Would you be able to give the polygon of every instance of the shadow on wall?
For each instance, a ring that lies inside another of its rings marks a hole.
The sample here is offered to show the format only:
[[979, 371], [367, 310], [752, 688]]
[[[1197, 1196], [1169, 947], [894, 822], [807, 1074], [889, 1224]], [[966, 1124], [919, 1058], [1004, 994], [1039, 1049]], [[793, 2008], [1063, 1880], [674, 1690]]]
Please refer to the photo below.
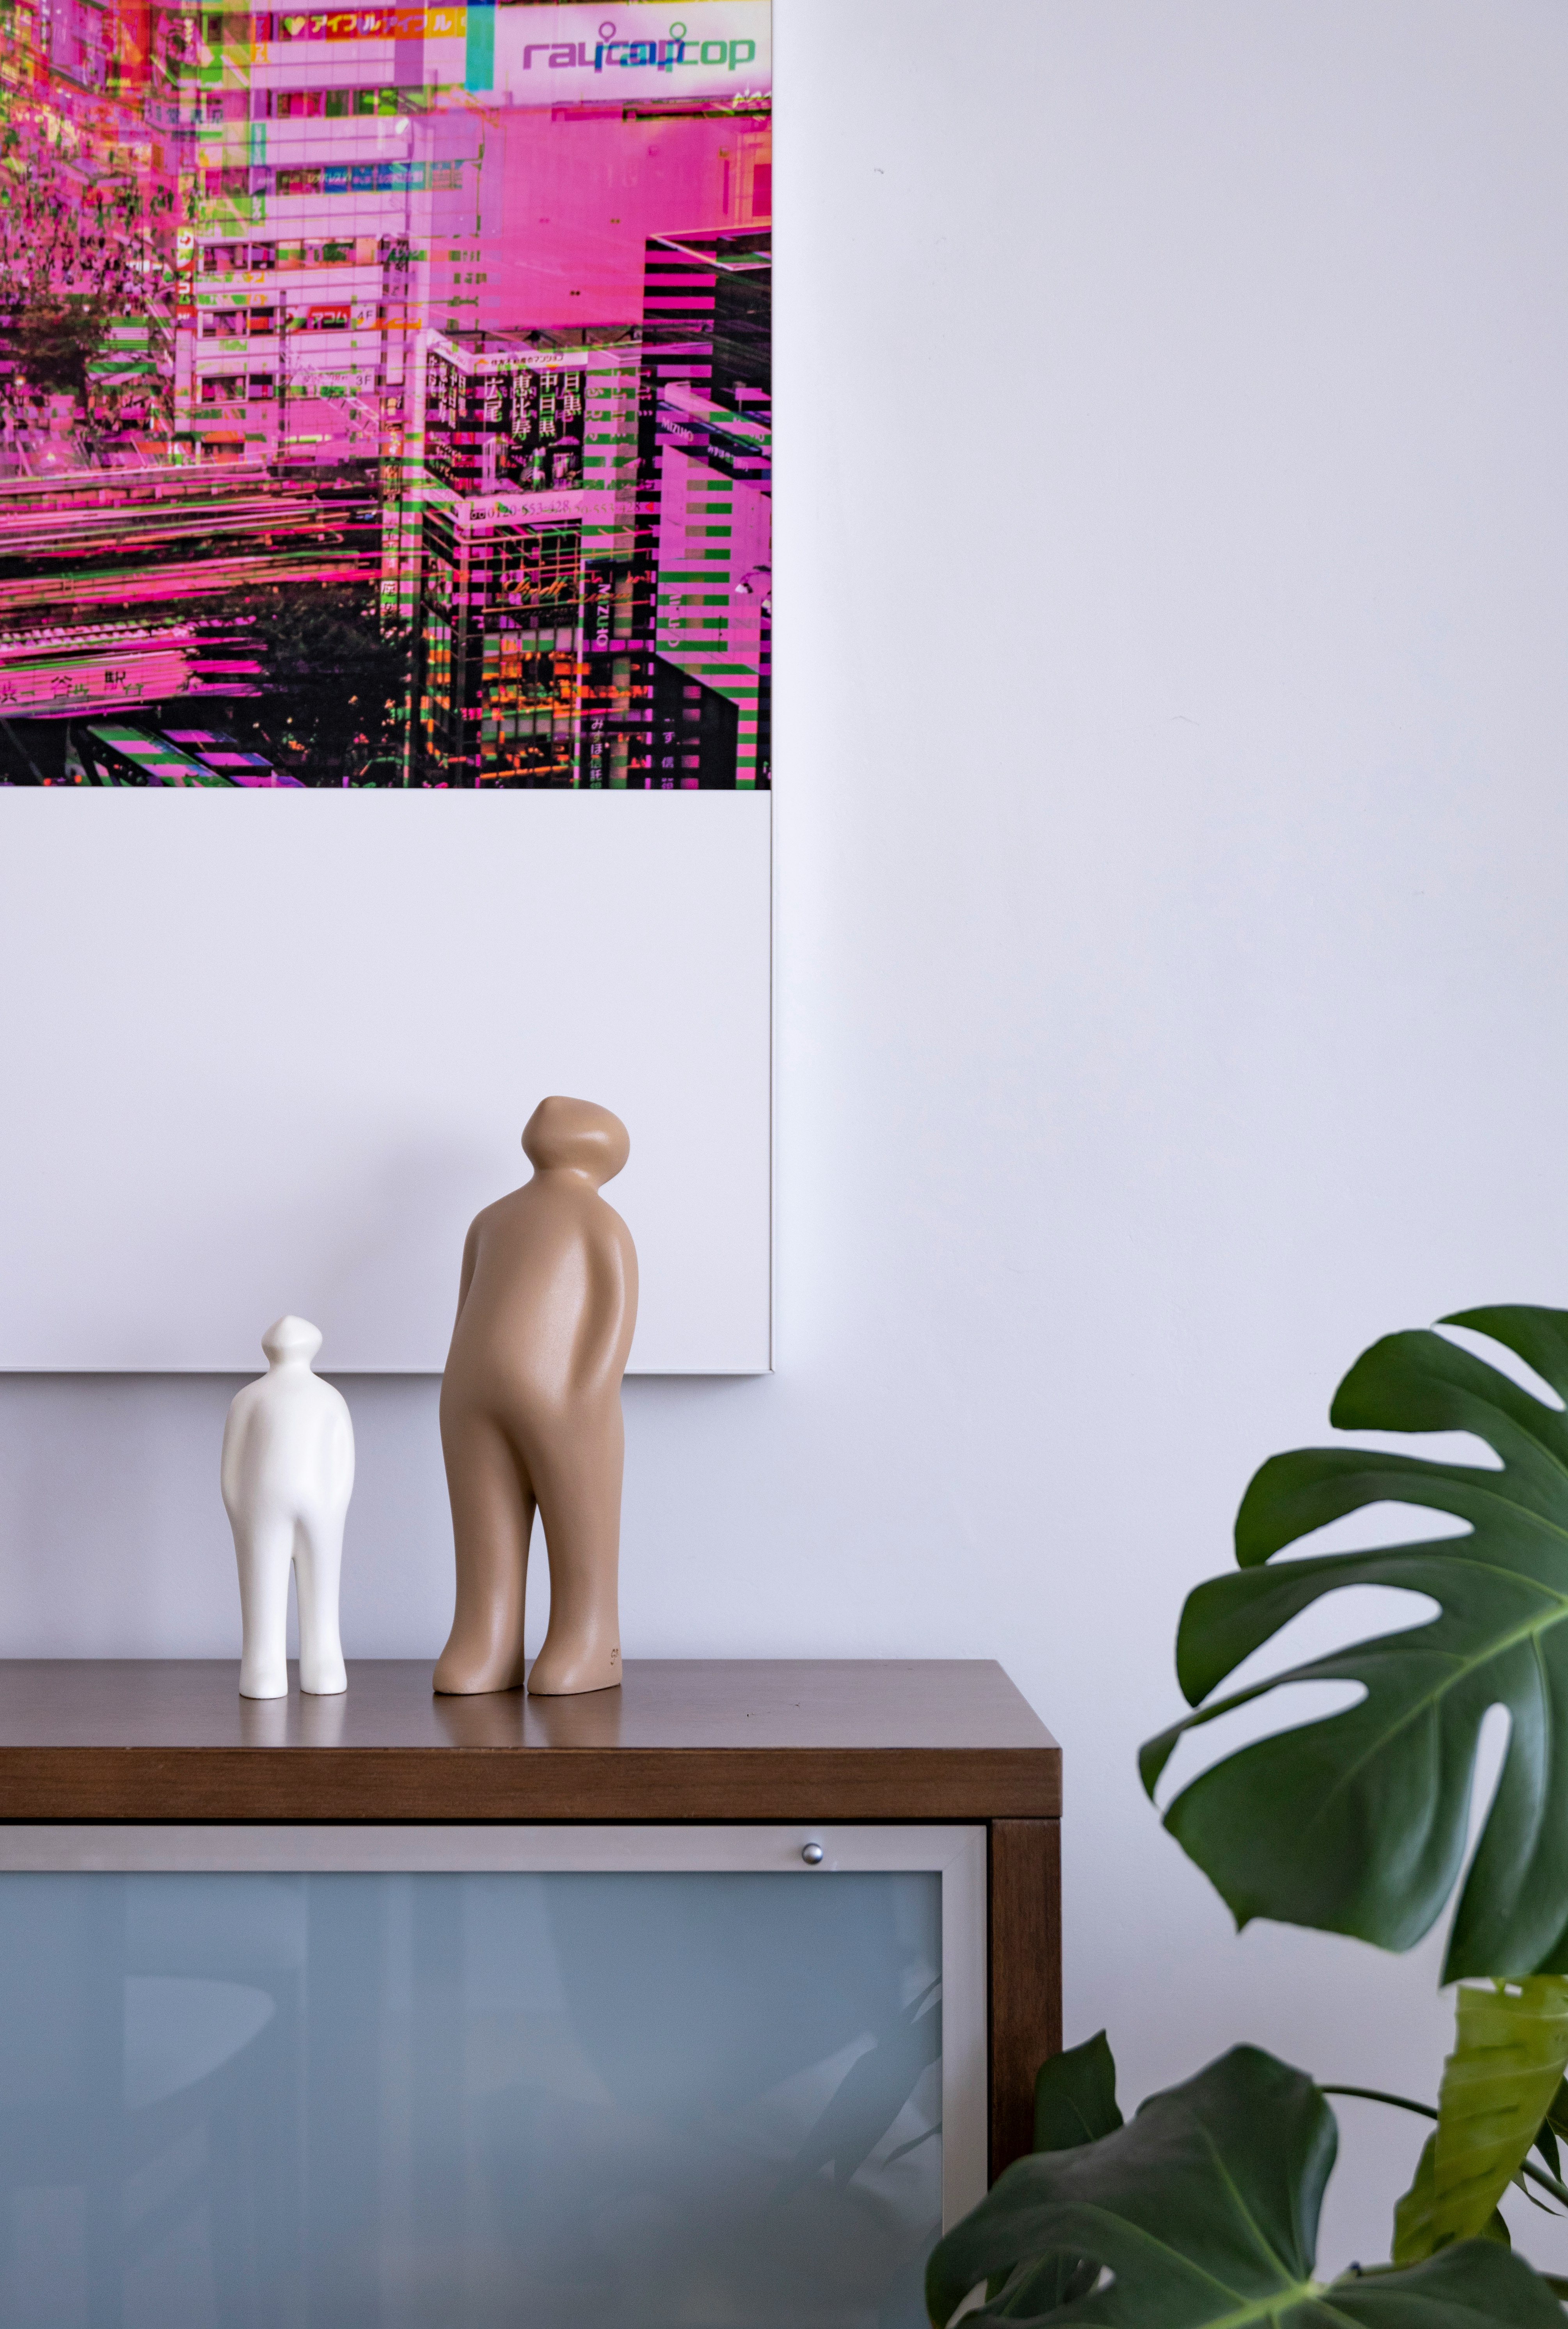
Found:
[[[12, 1376], [0, 1381], [0, 1656], [239, 1657], [240, 1617], [232, 1540], [219, 1491], [219, 1454], [228, 1406], [243, 1378], [225, 1375]], [[451, 1619], [450, 1533], [436, 1419], [437, 1379], [411, 1376], [337, 1379], [354, 1411], [360, 1473], [345, 1543], [342, 1621], [350, 1655], [435, 1654]]]
[[[244, 1376], [0, 1374], [0, 1656], [239, 1657], [240, 1619], [232, 1539], [219, 1492], [219, 1455], [228, 1406]], [[777, 1400], [779, 1387], [769, 1378], [650, 1378], [627, 1381], [628, 1466], [622, 1566], [623, 1630], [645, 1655], [812, 1655], [807, 1617], [798, 1641], [769, 1642], [750, 1565], [734, 1563], [720, 1593], [705, 1572], [702, 1533], [690, 1527], [694, 1480], [712, 1483], [713, 1438], [750, 1440], [752, 1402]], [[453, 1583], [451, 1532], [437, 1417], [439, 1379], [430, 1375], [352, 1375], [326, 1373], [349, 1400], [356, 1438], [356, 1484], [345, 1535], [342, 1595], [343, 1639], [348, 1657], [435, 1657], [451, 1623]], [[536, 1650], [549, 1617], [543, 1545], [536, 1538], [529, 1577], [528, 1649]], [[777, 1484], [761, 1476], [746, 1483], [753, 1495], [771, 1495]], [[735, 1511], [731, 1534], [741, 1542], [748, 1513]]]

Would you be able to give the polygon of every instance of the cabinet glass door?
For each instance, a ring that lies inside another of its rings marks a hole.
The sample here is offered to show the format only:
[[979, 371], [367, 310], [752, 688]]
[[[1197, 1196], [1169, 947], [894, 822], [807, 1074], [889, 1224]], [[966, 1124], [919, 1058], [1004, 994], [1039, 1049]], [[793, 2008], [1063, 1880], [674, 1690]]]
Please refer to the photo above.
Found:
[[10, 2329], [920, 2329], [921, 2269], [942, 2218], [942, 1878], [934, 1872], [511, 1872], [132, 1871], [0, 1872], [0, 2320]]

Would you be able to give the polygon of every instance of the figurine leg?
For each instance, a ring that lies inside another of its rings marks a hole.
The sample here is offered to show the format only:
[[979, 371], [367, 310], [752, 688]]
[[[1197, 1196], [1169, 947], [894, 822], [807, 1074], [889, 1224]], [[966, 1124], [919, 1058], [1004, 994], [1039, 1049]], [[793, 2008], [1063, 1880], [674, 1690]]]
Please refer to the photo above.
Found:
[[295, 1530], [294, 1561], [299, 1629], [299, 1677], [301, 1693], [334, 1696], [346, 1690], [346, 1673], [341, 1647], [339, 1619], [339, 1590], [343, 1525], [314, 1517], [300, 1520]]
[[242, 1698], [267, 1699], [287, 1696], [287, 1616], [288, 1580], [293, 1548], [293, 1524], [288, 1518], [269, 1518], [260, 1522], [235, 1523], [234, 1531], [242, 1616], [242, 1649], [239, 1690]]
[[442, 1438], [453, 1518], [457, 1575], [456, 1609], [450, 1636], [434, 1671], [433, 1685], [438, 1693], [475, 1693], [518, 1688], [524, 1680], [524, 1576], [535, 1504], [513, 1447], [498, 1424], [486, 1416], [442, 1414]]
[[571, 1445], [534, 1468], [548, 1556], [551, 1584], [551, 1615], [546, 1637], [528, 1679], [530, 1694], [574, 1694], [616, 1686], [621, 1681], [618, 1597], [619, 1545], [624, 1444], [619, 1401], [611, 1419], [596, 1419], [573, 1432]]

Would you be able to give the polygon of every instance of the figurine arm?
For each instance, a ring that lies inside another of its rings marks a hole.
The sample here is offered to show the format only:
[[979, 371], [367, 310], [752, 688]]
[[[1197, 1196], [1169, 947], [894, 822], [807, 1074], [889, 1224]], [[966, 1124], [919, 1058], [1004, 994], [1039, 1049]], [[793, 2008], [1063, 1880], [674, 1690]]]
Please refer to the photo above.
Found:
[[333, 1482], [332, 1501], [346, 1508], [353, 1491], [355, 1466], [355, 1451], [351, 1415], [345, 1401], [339, 1393], [331, 1433], [328, 1468]]
[[477, 1232], [478, 1221], [477, 1218], [470, 1225], [465, 1241], [461, 1265], [459, 1292], [454, 1327], [460, 1319], [472, 1283], [477, 1264]]
[[241, 1393], [231, 1405], [225, 1422], [221, 1452], [220, 1478], [221, 1494], [226, 1509], [231, 1517], [243, 1501], [246, 1434], [245, 1424], [246, 1407]]
[[573, 1388], [581, 1394], [616, 1388], [623, 1375], [635, 1326], [638, 1289], [635, 1248], [623, 1221], [606, 1205], [609, 1221], [596, 1223], [587, 1241], [587, 1288], [581, 1320], [573, 1352]]

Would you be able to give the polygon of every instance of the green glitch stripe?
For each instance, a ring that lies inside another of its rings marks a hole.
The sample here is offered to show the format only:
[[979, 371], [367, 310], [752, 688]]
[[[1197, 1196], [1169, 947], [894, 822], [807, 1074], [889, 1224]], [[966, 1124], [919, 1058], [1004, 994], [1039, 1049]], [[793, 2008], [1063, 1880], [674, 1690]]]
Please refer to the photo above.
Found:
[[470, 92], [488, 91], [494, 87], [495, 9], [492, 0], [481, 0], [481, 5], [471, 5], [467, 9], [467, 31], [465, 87]]

